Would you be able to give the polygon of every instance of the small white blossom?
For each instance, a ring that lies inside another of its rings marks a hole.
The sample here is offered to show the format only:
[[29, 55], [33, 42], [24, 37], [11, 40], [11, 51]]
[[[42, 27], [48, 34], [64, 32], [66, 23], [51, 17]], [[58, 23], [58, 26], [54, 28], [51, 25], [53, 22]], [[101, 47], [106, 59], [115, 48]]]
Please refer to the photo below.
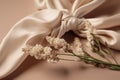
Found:
[[58, 49], [63, 47], [66, 48], [64, 47], [68, 44], [67, 43], [64, 39], [56, 38], [51, 37], [47, 36], [46, 39], [50, 45], [54, 47], [56, 49]]
[[32, 48], [33, 47], [29, 45], [25, 45], [27, 46], [21, 50], [27, 54], [29, 54], [29, 53]]
[[42, 52], [38, 53], [34, 55], [35, 59], [43, 59]]
[[53, 42], [54, 47], [57, 49], [61, 48], [66, 46], [66, 41], [63, 39], [55, 38]]
[[30, 51], [30, 55], [32, 56], [37, 55], [39, 55], [42, 50], [43, 50], [43, 46], [37, 44], [33, 47], [32, 48]]
[[52, 45], [55, 38], [54, 37], [46, 36], [46, 39], [49, 44]]
[[52, 55], [51, 54], [52, 48], [51, 48], [47, 46], [48, 47], [44, 47], [43, 51], [45, 55], [46, 56]]
[[45, 47], [39, 44], [37, 44], [34, 46], [32, 46], [24, 48], [25, 50], [24, 51], [25, 53], [29, 53], [31, 57], [32, 56], [36, 58], [34, 59], [38, 59], [41, 60], [41, 59], [45, 60], [49, 62], [57, 62], [59, 60], [58, 55], [58, 54], [62, 53], [66, 53], [66, 52], [68, 45], [68, 44], [64, 39], [56, 38], [48, 36], [47, 35], [46, 39], [49, 44], [50, 45], [46, 45]]
[[89, 21], [85, 20], [84, 23], [85, 21], [85, 27], [87, 31], [86, 30], [87, 39], [91, 44], [91, 42], [93, 39], [93, 38], [92, 34], [96, 34], [96, 30]]
[[79, 39], [79, 38], [76, 37], [74, 40], [74, 43], [72, 47], [72, 51], [77, 55], [83, 55], [84, 53], [82, 49], [82, 45]]

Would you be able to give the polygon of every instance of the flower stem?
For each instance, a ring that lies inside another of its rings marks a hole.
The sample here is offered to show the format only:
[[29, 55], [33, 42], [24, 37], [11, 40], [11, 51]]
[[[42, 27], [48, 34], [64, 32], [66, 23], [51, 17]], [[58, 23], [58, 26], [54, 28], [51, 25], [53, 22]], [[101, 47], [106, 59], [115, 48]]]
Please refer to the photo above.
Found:
[[73, 61], [78, 62], [78, 60], [67, 59], [63, 58], [59, 58], [59, 60], [69, 61]]
[[75, 55], [69, 54], [57, 54], [60, 55], [70, 56], [74, 56]]

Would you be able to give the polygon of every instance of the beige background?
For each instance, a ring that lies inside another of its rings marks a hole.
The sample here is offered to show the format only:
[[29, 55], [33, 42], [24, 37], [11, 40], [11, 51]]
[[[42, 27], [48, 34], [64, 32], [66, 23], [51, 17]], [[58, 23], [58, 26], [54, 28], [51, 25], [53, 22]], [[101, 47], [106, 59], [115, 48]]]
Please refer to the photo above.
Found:
[[[86, 65], [82, 63], [68, 62], [63, 61], [56, 64], [52, 64], [42, 63], [42, 61], [37, 61], [30, 57], [28, 57], [20, 67], [13, 73], [7, 77], [2, 80], [119, 80], [120, 78], [120, 72], [116, 71], [109, 70], [105, 69], [95, 68], [96, 67]], [[37, 10], [36, 6], [35, 5], [33, 0], [0, 0], [0, 43], [2, 39], [7, 33], [14, 24], [19, 20], [25, 16], [28, 15]]]
[[36, 8], [34, 7], [36, 7], [34, 3], [34, 0], [0, 0], [0, 29], [1, 27], [0, 32], [0, 42], [1, 40], [13, 25], [19, 20], [25, 16], [29, 15], [30, 14], [36, 10]]

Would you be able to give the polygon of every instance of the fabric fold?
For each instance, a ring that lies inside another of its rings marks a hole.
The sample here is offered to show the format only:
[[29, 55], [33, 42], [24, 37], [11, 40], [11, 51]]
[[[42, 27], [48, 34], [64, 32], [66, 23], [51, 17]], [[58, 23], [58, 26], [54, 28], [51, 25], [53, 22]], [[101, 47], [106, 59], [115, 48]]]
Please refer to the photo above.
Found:
[[107, 42], [109, 47], [113, 49], [120, 50], [120, 28], [117, 30], [112, 29], [115, 27], [119, 27], [120, 25], [120, 14], [118, 14], [118, 13], [111, 16], [107, 16], [103, 15], [92, 18], [84, 18], [84, 16], [93, 11], [98, 7], [101, 7], [102, 4], [108, 0], [87, 0], [89, 1], [83, 0], [75, 0], [72, 4], [71, 0], [35, 0], [35, 2], [38, 7], [39, 11], [36, 12], [24, 18], [15, 24], [8, 34], [5, 37], [2, 41], [0, 47], [0, 79], [10, 74], [11, 73], [20, 66], [20, 65], [26, 58], [29, 54], [25, 54], [22, 52], [22, 48], [23, 48], [28, 44], [33, 45], [40, 42], [38, 41], [39, 39], [41, 44], [42, 43], [44, 39], [45, 36], [49, 35], [53, 36], [57, 36], [61, 37], [62, 36], [67, 32], [71, 30], [76, 31], [80, 31], [85, 28], [81, 26], [84, 20], [88, 20], [96, 30], [97, 34], [102, 40]]
[[[22, 52], [22, 48], [26, 46], [26, 45], [30, 39], [37, 35], [39, 35], [38, 37], [42, 38], [39, 36], [42, 35], [48, 35], [51, 30], [51, 26], [52, 28], [59, 20], [59, 18], [61, 15], [59, 11], [53, 10], [42, 10], [44, 11], [37, 12], [32, 15], [28, 16], [21, 20], [16, 24], [13, 27], [2, 41], [1, 45], [0, 46], [0, 78], [7, 76], [9, 74], [15, 70], [25, 59], [28, 55], [29, 54], [25, 54]], [[49, 11], [52, 13], [50, 15]], [[48, 17], [47, 14], [47, 13], [49, 13]], [[28, 43], [31, 44], [33, 43]], [[50, 17], [51, 16], [53, 17]]]

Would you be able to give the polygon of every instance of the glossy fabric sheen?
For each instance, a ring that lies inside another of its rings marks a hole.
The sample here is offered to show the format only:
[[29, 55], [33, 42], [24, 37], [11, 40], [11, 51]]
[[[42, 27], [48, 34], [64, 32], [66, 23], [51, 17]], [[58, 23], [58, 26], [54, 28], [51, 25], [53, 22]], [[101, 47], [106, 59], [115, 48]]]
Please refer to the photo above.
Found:
[[[43, 38], [49, 34], [52, 34], [52, 36], [56, 36], [60, 37], [64, 35], [64, 33], [70, 30], [74, 30], [75, 31], [82, 28], [80, 26], [77, 27], [73, 25], [75, 25], [82, 22], [84, 18], [90, 22], [95, 28], [97, 33], [102, 40], [107, 42], [109, 47], [116, 50], [120, 50], [120, 10], [116, 10], [116, 12], [109, 14], [103, 14], [101, 11], [107, 8], [108, 9], [113, 4], [105, 5], [107, 4], [103, 5], [105, 3], [110, 1], [104, 0], [76, 0], [72, 2], [70, 1], [72, 0], [35, 0], [35, 2], [38, 7], [38, 11], [37, 11], [30, 15], [24, 18], [17, 22], [5, 37], [2, 41], [0, 45], [0, 79], [10, 74], [11, 73], [20, 66], [21, 63], [25, 60], [28, 55], [29, 54], [25, 54], [22, 52], [22, 48], [27, 44], [38, 43], [33, 41], [39, 37], [42, 41], [42, 37]], [[67, 25], [66, 20], [64, 21], [65, 18], [68, 18], [68, 23]], [[120, 7], [119, 5], [120, 4], [114, 6]], [[98, 8], [98, 11], [94, 9]], [[95, 15], [93, 16], [89, 16], [93, 14]], [[118, 0], [118, 3], [120, 3], [120, 1]], [[12, 44], [16, 43], [15, 44], [15, 45]]]

